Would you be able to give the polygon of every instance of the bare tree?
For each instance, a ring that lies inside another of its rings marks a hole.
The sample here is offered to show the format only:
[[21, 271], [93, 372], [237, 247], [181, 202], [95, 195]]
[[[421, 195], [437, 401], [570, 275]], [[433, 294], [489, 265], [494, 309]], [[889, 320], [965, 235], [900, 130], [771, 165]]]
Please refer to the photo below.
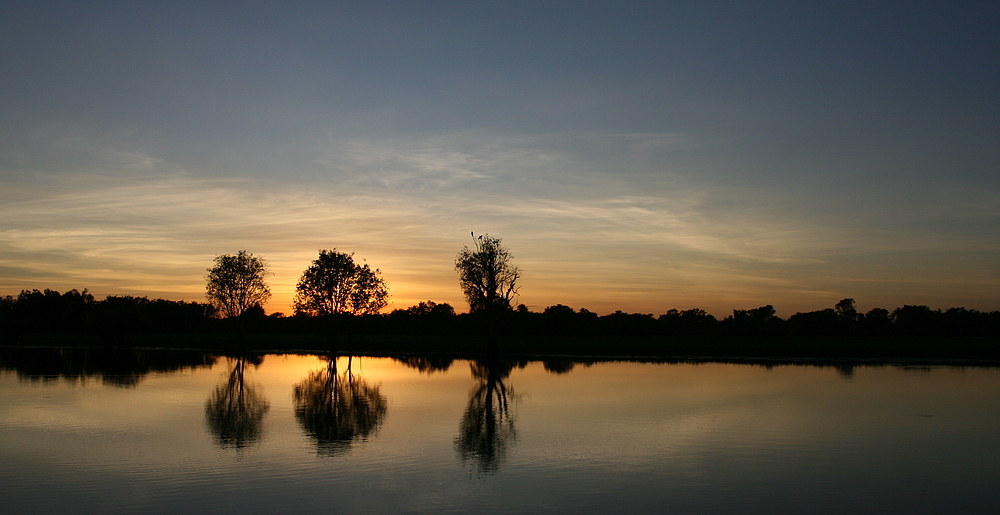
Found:
[[296, 314], [319, 316], [337, 314], [349, 314], [358, 315], [379, 313], [388, 303], [389, 294], [387, 284], [380, 276], [380, 269], [372, 270], [367, 264], [359, 265], [354, 262], [352, 255], [334, 250], [320, 250], [319, 256], [303, 273], [296, 287], [296, 294], [294, 307]]
[[271, 298], [271, 292], [264, 279], [271, 275], [267, 261], [244, 250], [240, 250], [236, 255], [218, 255], [214, 260], [216, 265], [208, 270], [206, 295], [210, 302], [217, 307], [225, 317], [240, 317], [251, 308], [261, 305]]

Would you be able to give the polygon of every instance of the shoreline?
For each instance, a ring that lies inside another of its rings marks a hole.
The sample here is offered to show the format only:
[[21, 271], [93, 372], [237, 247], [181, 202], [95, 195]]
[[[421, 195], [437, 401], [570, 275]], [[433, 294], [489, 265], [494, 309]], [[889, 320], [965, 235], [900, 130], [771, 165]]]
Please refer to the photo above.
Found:
[[[765, 356], [661, 354], [578, 354], [530, 352], [526, 353], [501, 353], [498, 359], [514, 361], [541, 361], [606, 362], [689, 363], [695, 364], [708, 363], [741, 364], [762, 366], [777, 365], [845, 366], [935, 366], [958, 367], [1000, 367], [1000, 358], [893, 356], [824, 356], [780, 355]], [[396, 358], [429, 357], [475, 361], [489, 356], [482, 352], [375, 350], [360, 349], [351, 351], [314, 348], [255, 348], [242, 350], [198, 347], [133, 346], [129, 347], [45, 345], [22, 345], [0, 344], [1, 350], [49, 350], [141, 352], [194, 352], [220, 356], [229, 356], [237, 354], [264, 355], [327, 355], [363, 357]]]

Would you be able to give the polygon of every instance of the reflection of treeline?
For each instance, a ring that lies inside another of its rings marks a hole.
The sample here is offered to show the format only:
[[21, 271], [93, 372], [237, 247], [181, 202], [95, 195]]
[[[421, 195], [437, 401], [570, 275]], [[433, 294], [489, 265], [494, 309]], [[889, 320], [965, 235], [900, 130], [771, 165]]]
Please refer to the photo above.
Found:
[[0, 352], [0, 370], [15, 371], [19, 378], [26, 381], [54, 381], [59, 380], [77, 382], [92, 378], [99, 378], [103, 384], [125, 387], [137, 386], [149, 373], [164, 373], [212, 366], [217, 358], [213, 355], [192, 351], [136, 351], [121, 349], [93, 349], [3, 348]]
[[[865, 313], [857, 312], [852, 299], [844, 299], [832, 308], [793, 315], [785, 319], [776, 316], [771, 305], [745, 310], [734, 310], [732, 315], [719, 319], [701, 309], [675, 310], [659, 315], [618, 312], [602, 316], [584, 309], [575, 310], [565, 305], [550, 306], [539, 312], [530, 311], [523, 305], [507, 313], [502, 332], [509, 335], [570, 336], [628, 335], [699, 336], [910, 336], [1000, 337], [1000, 311], [984, 312], [962, 308], [934, 309], [921, 305], [906, 305], [891, 311], [877, 307]], [[51, 290], [33, 290], [0, 299], [0, 333], [7, 335], [30, 333], [63, 333], [86, 334], [105, 342], [127, 342], [135, 334], [211, 333], [232, 331], [233, 320], [221, 320], [210, 304], [126, 296], [111, 296], [99, 301], [86, 291], [71, 290], [62, 294]], [[246, 314], [246, 329], [256, 333], [319, 334], [329, 331], [330, 318], [350, 318], [350, 328], [355, 334], [420, 335], [480, 335], [484, 321], [476, 314], [456, 314], [452, 306], [428, 301], [386, 314], [356, 316], [345, 314], [323, 317], [266, 315], [259, 307]]]

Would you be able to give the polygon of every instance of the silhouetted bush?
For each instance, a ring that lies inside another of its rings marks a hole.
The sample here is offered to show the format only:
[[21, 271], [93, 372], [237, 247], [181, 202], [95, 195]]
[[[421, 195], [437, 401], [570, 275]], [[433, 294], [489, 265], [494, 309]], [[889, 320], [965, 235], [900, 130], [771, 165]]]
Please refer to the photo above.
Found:
[[396, 309], [389, 314], [385, 323], [393, 333], [402, 334], [440, 334], [448, 332], [449, 326], [454, 325], [455, 311], [451, 305], [446, 303], [439, 304], [432, 301], [426, 301], [405, 309]]
[[714, 316], [699, 308], [696, 308], [682, 311], [672, 309], [658, 318], [660, 330], [663, 334], [670, 335], [704, 335], [715, 334], [718, 332], [719, 322]]
[[720, 323], [724, 334], [744, 336], [773, 336], [781, 334], [783, 328], [784, 320], [776, 316], [774, 307], [770, 304], [756, 308], [747, 310], [734, 310], [733, 315], [726, 318]]
[[905, 336], [924, 336], [937, 335], [941, 333], [943, 328], [942, 323], [944, 319], [940, 310], [931, 310], [928, 306], [922, 305], [917, 306], [911, 305], [905, 305], [893, 311], [892, 316], [896, 333]]
[[785, 327], [788, 334], [797, 335], [839, 335], [845, 333], [846, 329], [845, 325], [834, 309], [828, 308], [823, 310], [803, 313], [796, 313], [787, 319]]

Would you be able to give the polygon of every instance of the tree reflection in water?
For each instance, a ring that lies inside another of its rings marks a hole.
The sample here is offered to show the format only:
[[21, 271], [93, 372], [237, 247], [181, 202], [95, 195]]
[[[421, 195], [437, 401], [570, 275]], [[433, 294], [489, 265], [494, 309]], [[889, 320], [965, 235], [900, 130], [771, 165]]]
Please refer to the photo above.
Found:
[[472, 375], [477, 384], [472, 388], [467, 406], [460, 423], [459, 434], [455, 441], [455, 446], [463, 463], [474, 461], [479, 472], [488, 474], [496, 472], [505, 459], [507, 450], [516, 439], [515, 420], [510, 406], [516, 403], [517, 398], [512, 389], [504, 381], [509, 375], [515, 363], [501, 363], [494, 358], [484, 362], [471, 362]]
[[446, 372], [453, 363], [453, 359], [444, 357], [398, 357], [392, 359], [408, 367], [416, 369], [422, 373], [430, 375], [439, 372]]
[[364, 440], [378, 432], [387, 410], [387, 400], [381, 393], [379, 385], [373, 385], [351, 373], [351, 357], [348, 361], [348, 369], [338, 376], [336, 358], [332, 357], [325, 369], [311, 372], [307, 378], [294, 386], [293, 393], [296, 416], [305, 433], [316, 441], [318, 455], [333, 456], [346, 451], [355, 440]]
[[[243, 449], [259, 442], [262, 435], [263, 418], [270, 408], [269, 403], [260, 392], [255, 384], [247, 381], [245, 375], [248, 360], [245, 355], [236, 359], [228, 376], [228, 380], [218, 385], [207, 401], [205, 409], [209, 431], [218, 445], [224, 448]], [[257, 358], [251, 364], [260, 365], [260, 358]]]

